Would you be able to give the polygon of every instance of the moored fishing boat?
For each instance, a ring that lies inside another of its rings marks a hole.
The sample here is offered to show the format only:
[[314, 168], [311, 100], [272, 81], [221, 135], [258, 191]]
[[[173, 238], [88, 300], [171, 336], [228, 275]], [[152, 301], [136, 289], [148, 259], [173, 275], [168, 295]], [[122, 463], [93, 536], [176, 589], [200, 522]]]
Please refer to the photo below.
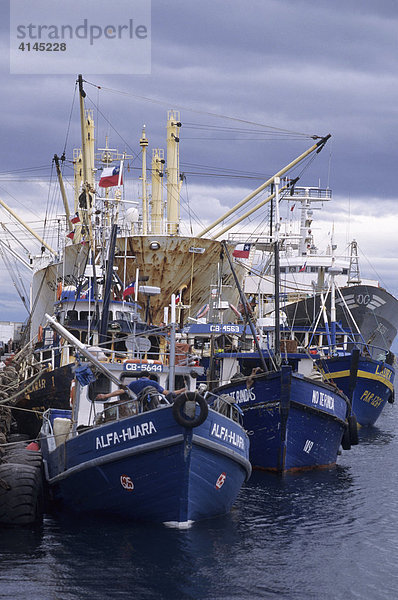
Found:
[[347, 395], [351, 398], [352, 409], [360, 426], [374, 425], [386, 404], [394, 402], [394, 385], [395, 369], [391, 364], [373, 359], [368, 355], [364, 355], [358, 349], [344, 355], [320, 358], [318, 363], [326, 381], [332, 381]]
[[[281, 473], [291, 471], [327, 467], [335, 465], [344, 434], [348, 432], [346, 439], [350, 441], [351, 409], [348, 399], [334, 387], [293, 372], [291, 366], [285, 365], [279, 370], [235, 379], [213, 390], [214, 394], [232, 396], [243, 411], [243, 423], [250, 436], [250, 458], [253, 468], [275, 471]], [[225, 355], [226, 359], [230, 365], [232, 360], [243, 360], [254, 365], [259, 364], [258, 355], [249, 358], [247, 353], [239, 356]]]
[[[225, 404], [222, 412], [208, 406], [204, 398], [194, 391], [198, 367], [176, 367], [142, 361], [128, 360], [122, 363], [108, 362], [104, 365], [83, 348], [82, 344], [78, 348], [103, 375], [85, 386], [78, 381], [72, 411], [49, 409], [44, 416], [40, 437], [46, 476], [53, 500], [65, 510], [138, 520], [148, 520], [184, 528], [198, 520], [224, 514], [229, 511], [244, 481], [250, 476], [251, 468], [248, 458], [249, 446], [248, 437], [239, 422], [239, 411], [232, 405]], [[142, 371], [156, 375], [161, 386], [168, 384], [172, 388], [173, 369], [177, 376], [183, 377], [189, 391], [179, 395], [172, 404], [157, 389], [148, 385], [137, 395], [130, 392], [130, 397], [122, 401], [106, 402], [104, 395], [134, 380]], [[51, 321], [54, 328], [73, 342], [73, 338], [57, 322]]]
[[[357, 442], [357, 431], [355, 418], [352, 414], [350, 402], [342, 392], [320, 380], [319, 372], [311, 373], [313, 361], [307, 354], [287, 353], [281, 354], [279, 306], [279, 282], [276, 276], [275, 289], [275, 314], [273, 327], [254, 328], [244, 294], [236, 277], [236, 282], [251, 330], [255, 351], [220, 353], [217, 358], [220, 363], [220, 385], [212, 391], [217, 396], [231, 396], [243, 410], [243, 423], [251, 438], [250, 457], [253, 467], [283, 473], [290, 471], [331, 466], [336, 463], [340, 444], [347, 449]], [[277, 266], [279, 257], [279, 240], [274, 241], [274, 254]], [[231, 259], [226, 248], [227, 258]]]

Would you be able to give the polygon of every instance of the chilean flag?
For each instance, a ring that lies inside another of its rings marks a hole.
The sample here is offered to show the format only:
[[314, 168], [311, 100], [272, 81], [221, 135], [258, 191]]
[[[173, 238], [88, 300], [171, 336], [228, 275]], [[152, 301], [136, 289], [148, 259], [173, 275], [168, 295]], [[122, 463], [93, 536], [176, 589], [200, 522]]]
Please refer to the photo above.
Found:
[[307, 264], [306, 262], [300, 267], [299, 272], [304, 272], [306, 269]]
[[133, 281], [127, 286], [123, 292], [123, 299], [124, 299], [128, 296], [133, 295], [135, 290], [135, 282]]
[[248, 258], [250, 253], [251, 245], [252, 244], [246, 243], [244, 244], [237, 244], [233, 252], [233, 256], [239, 258]]
[[70, 222], [73, 224], [79, 223], [80, 222], [80, 218], [77, 212], [72, 216], [70, 218]]
[[[118, 186], [119, 184], [120, 167], [112, 167], [108, 168], [103, 169], [99, 183], [99, 187], [107, 188], [108, 187]], [[120, 185], [124, 184], [123, 183], [123, 178], [124, 177], [120, 176]]]

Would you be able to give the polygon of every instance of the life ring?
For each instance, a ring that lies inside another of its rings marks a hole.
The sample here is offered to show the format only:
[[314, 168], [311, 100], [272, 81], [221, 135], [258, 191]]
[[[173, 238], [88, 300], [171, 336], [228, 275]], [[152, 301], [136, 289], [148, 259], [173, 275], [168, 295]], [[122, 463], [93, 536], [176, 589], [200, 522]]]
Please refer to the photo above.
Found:
[[39, 326], [38, 331], [38, 342], [43, 342], [43, 328], [40, 324]]
[[60, 281], [57, 286], [56, 298], [58, 302], [61, 298], [62, 292], [62, 284]]
[[[185, 392], [178, 395], [174, 402], [172, 410], [174, 418], [178, 424], [184, 427], [189, 428], [199, 427], [205, 421], [208, 415], [208, 406], [206, 401], [201, 395], [196, 392]], [[192, 418], [184, 415], [183, 410], [186, 402], [194, 402], [199, 405], [199, 413]]]

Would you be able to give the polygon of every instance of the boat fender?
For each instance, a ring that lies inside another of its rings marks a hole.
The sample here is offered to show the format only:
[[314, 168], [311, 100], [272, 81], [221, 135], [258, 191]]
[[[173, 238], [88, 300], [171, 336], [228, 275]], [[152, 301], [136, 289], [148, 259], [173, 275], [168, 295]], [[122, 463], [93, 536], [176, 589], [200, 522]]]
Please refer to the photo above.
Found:
[[391, 393], [388, 399], [388, 403], [393, 404], [395, 400], [395, 392], [394, 388], [391, 392]]
[[39, 326], [38, 331], [38, 336], [37, 338], [39, 343], [43, 342], [43, 328], [40, 324]]
[[70, 387], [70, 400], [69, 398], [70, 407], [73, 408], [75, 400], [76, 388], [76, 382], [74, 378], [71, 382]]
[[353, 414], [348, 417], [348, 426], [350, 441], [351, 446], [356, 445], [358, 445], [359, 441], [358, 434], [358, 427], [357, 420], [354, 414]]
[[350, 450], [351, 448], [349, 425], [347, 422], [346, 425], [344, 429], [343, 435], [341, 443], [343, 450]]
[[[185, 392], [178, 395], [174, 402], [172, 410], [176, 422], [183, 427], [192, 428], [199, 426], [205, 421], [208, 415], [208, 406], [206, 401], [201, 395], [196, 392]], [[189, 406], [185, 408], [186, 403], [194, 403], [195, 408], [191, 411]], [[198, 414], [196, 414], [196, 404], [198, 404], [200, 409]], [[189, 413], [192, 413], [194, 416], [190, 418]]]
[[57, 286], [57, 290], [56, 297], [57, 301], [61, 300], [62, 292], [62, 284], [60, 281]]

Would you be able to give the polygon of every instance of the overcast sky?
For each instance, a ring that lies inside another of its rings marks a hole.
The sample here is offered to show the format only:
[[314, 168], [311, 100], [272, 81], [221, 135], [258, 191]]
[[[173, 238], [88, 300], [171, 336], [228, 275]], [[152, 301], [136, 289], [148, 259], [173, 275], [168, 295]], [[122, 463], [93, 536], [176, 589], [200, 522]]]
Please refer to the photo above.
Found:
[[[98, 123], [96, 137], [101, 146], [107, 133], [112, 146], [136, 155], [142, 126], [145, 122], [151, 147], [164, 147], [166, 109], [181, 108], [181, 166], [186, 175], [184, 199], [203, 224], [213, 220], [313, 143], [309, 136], [332, 134], [330, 142], [302, 174], [301, 184], [331, 186], [334, 198], [321, 214], [317, 229], [324, 239], [334, 221], [341, 252], [348, 238], [356, 237], [364, 259], [362, 269], [365, 275], [378, 278], [394, 295], [398, 293], [397, 227], [398, 221], [396, 166], [398, 154], [396, 132], [398, 104], [398, 5], [395, 0], [229, 0], [168, 0], [152, 0], [151, 34], [153, 43], [150, 75], [101, 75], [101, 63], [96, 74], [82, 73], [86, 79], [102, 87], [85, 86]], [[55, 201], [61, 213], [60, 200], [49, 191], [52, 156], [66, 149], [68, 158], [79, 143], [79, 126], [76, 100], [68, 130], [76, 77], [81, 65], [68, 75], [11, 75], [9, 61], [9, 15], [7, 2], [1, 0], [1, 135], [0, 197], [33, 223], [41, 220], [48, 204]], [[1, 270], [5, 290], [0, 299], [1, 319], [25, 319], [25, 313], [6, 274]], [[96, 16], [108, 2], [83, 2]], [[111, 6], [122, 22], [124, 3], [115, 0]], [[159, 102], [144, 101], [143, 96]], [[1, 221], [10, 221], [3, 213]], [[128, 177], [137, 176], [132, 169]]]

